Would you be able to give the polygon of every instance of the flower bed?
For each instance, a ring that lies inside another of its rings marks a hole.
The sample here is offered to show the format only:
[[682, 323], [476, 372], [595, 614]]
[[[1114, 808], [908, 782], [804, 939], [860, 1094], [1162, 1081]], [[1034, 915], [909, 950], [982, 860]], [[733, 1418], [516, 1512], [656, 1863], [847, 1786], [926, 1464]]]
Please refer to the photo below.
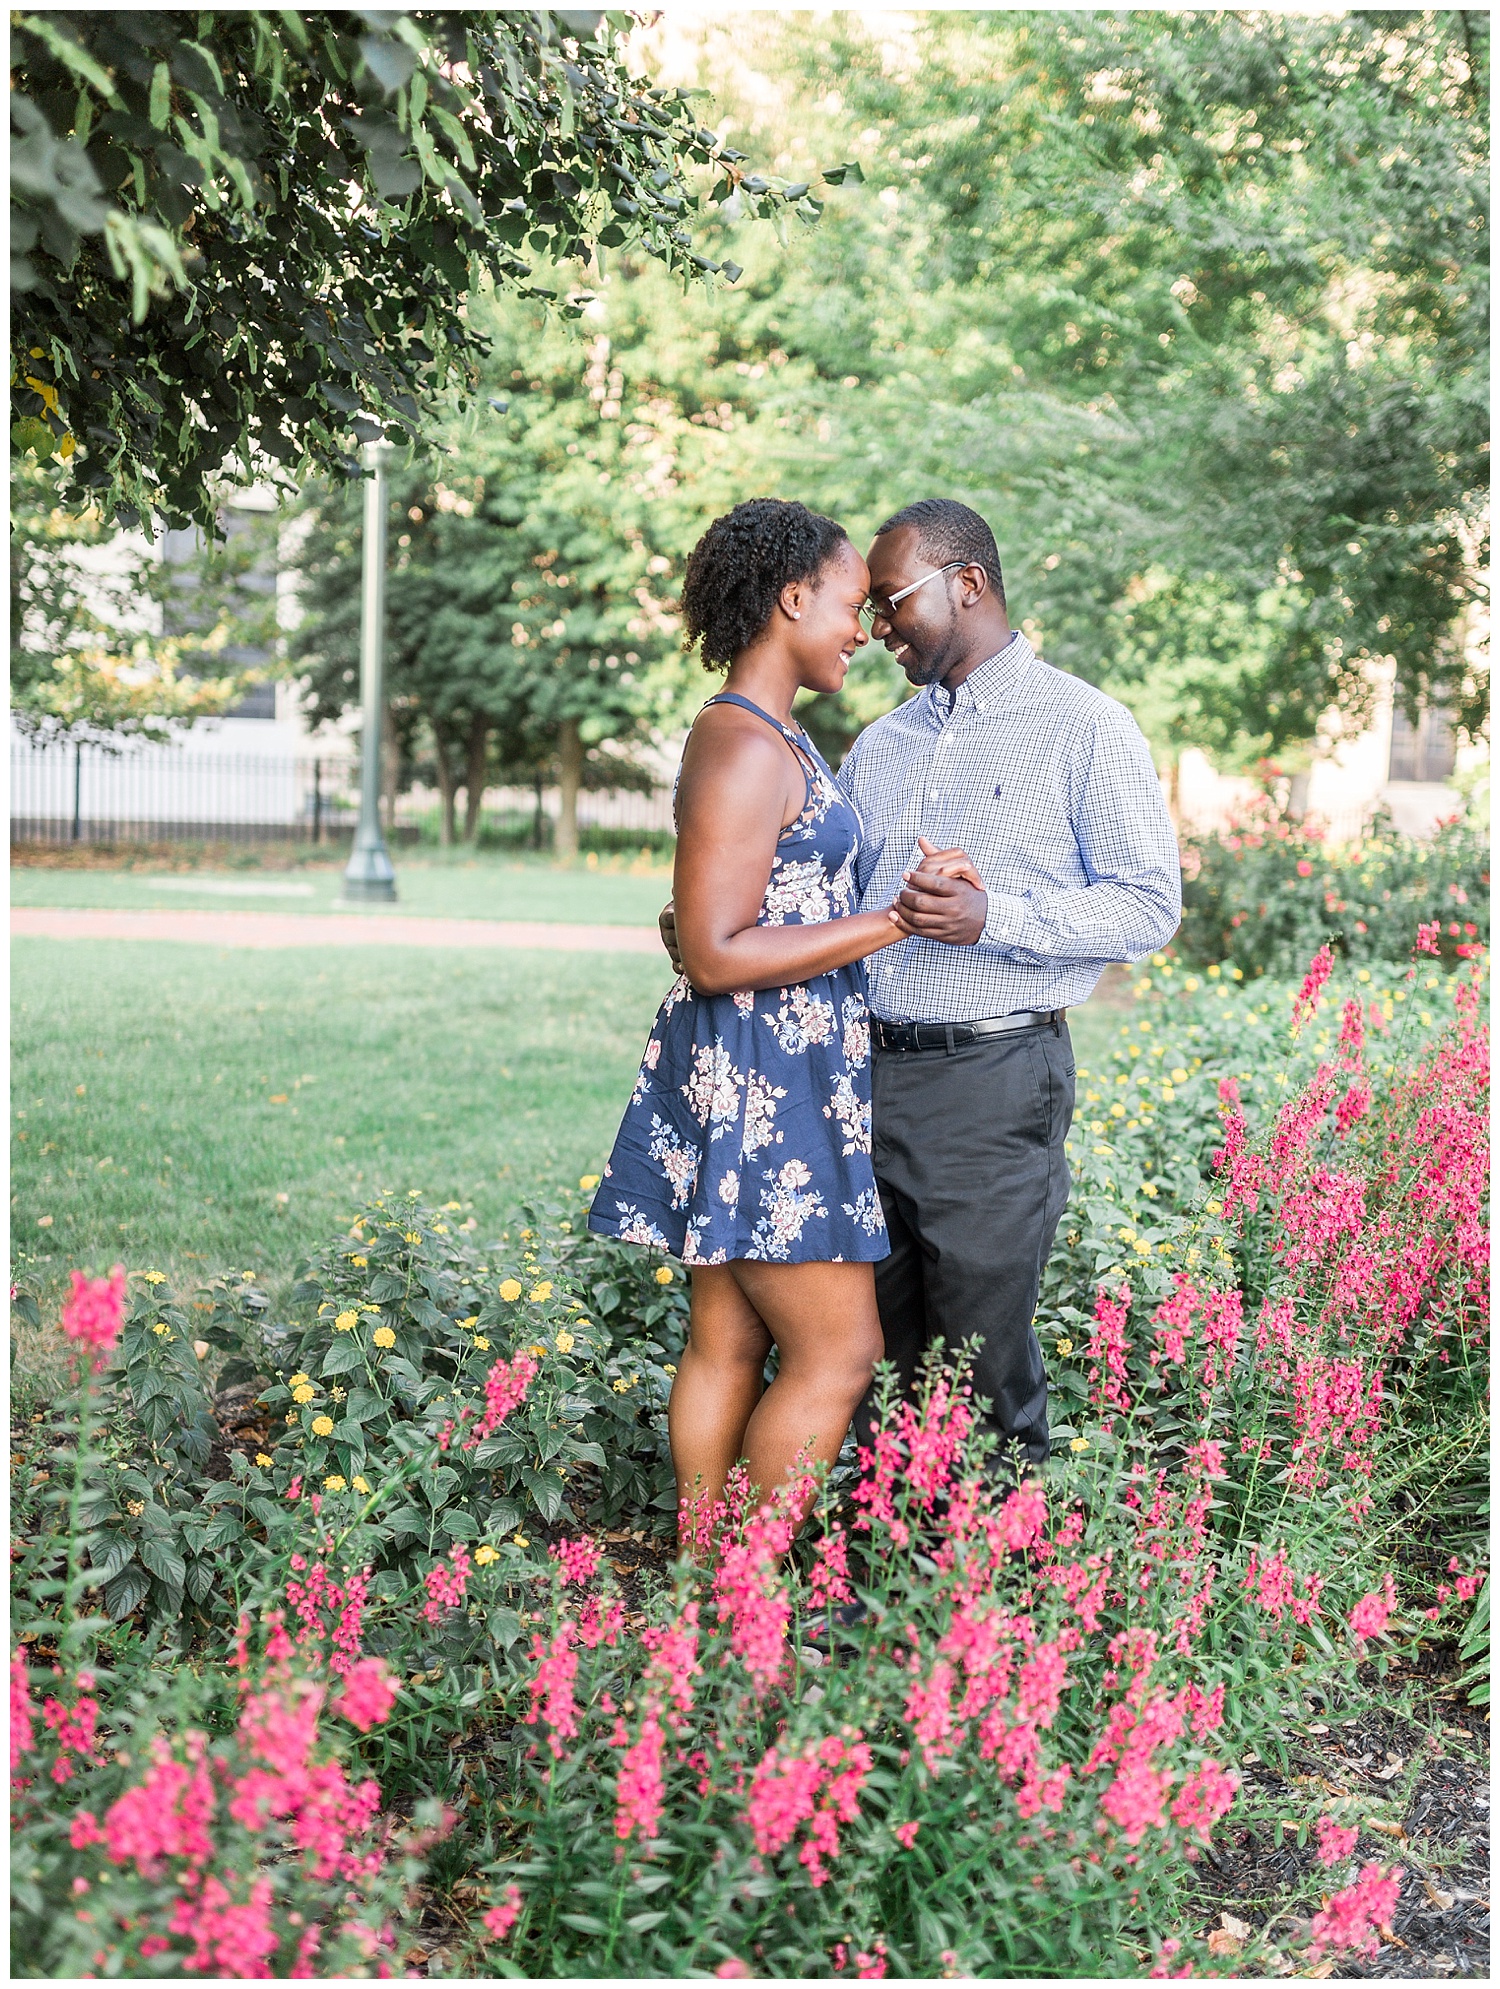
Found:
[[1317, 828], [1287, 821], [1264, 808], [1224, 832], [1183, 838], [1184, 919], [1177, 945], [1189, 961], [1234, 964], [1251, 976], [1292, 976], [1324, 942], [1355, 963], [1404, 960], [1413, 929], [1420, 923], [1437, 923], [1444, 955], [1450, 962], [1489, 942], [1489, 855], [1487, 834], [1458, 820], [1444, 825], [1431, 838], [1419, 839], [1384, 830], [1349, 845], [1329, 846]]
[[[14, 1705], [16, 1964], [32, 1973], [399, 1973], [434, 1944], [417, 1930], [424, 1902], [445, 1901], [441, 1970], [455, 1974], [986, 1975], [1214, 1972], [1224, 1961], [1183, 1929], [1183, 1881], [1234, 1804], [1241, 1760], [1274, 1754], [1313, 1691], [1333, 1700], [1392, 1639], [1460, 1631], [1481, 1578], [1455, 1428], [1483, 1428], [1485, 1055], [1476, 962], [1451, 975], [1424, 952], [1401, 977], [1334, 973], [1326, 953], [1296, 991], [1156, 966], [1107, 1073], [1080, 1073], [1073, 1215], [1049, 1272], [1040, 1326], [1070, 1411], [1043, 1487], [995, 1472], [973, 1425], [963, 1369], [931, 1368], [919, 1408], [890, 1406], [864, 1478], [823, 1483], [815, 1522], [795, 1544], [782, 1515], [731, 1502], [714, 1571], [622, 1582], [599, 1537], [669, 1516], [660, 1414], [684, 1317], [680, 1272], [580, 1234], [575, 1213], [540, 1214], [486, 1250], [411, 1199], [372, 1204], [301, 1278], [290, 1321], [247, 1333], [245, 1304], [225, 1292], [179, 1299], [146, 1278], [80, 1294], [67, 1323], [89, 1365], [53, 1423], [50, 1480], [24, 1521]], [[1353, 1866], [1344, 1822], [1312, 1811], [1297, 1826], [1327, 1879], [1291, 1958], [1319, 1968], [1372, 1949], [1395, 1894], [1388, 1864]], [[202, 1327], [244, 1344], [261, 1407], [219, 1477], [205, 1474]], [[1456, 1535], [1446, 1580], [1426, 1581], [1394, 1558], [1419, 1491], [1421, 1523]]]

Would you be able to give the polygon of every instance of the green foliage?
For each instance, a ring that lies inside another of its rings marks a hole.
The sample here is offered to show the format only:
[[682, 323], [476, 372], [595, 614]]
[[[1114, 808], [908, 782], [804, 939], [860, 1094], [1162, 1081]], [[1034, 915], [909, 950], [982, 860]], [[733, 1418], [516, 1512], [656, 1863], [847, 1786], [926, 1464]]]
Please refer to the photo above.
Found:
[[276, 562], [276, 521], [240, 511], [229, 543], [210, 543], [188, 562], [158, 559], [144, 536], [121, 537], [95, 508], [69, 509], [43, 468], [22, 458], [12, 472], [10, 530], [11, 711], [19, 730], [46, 738], [74, 736], [104, 742], [119, 736], [171, 737], [179, 725], [224, 712], [264, 673], [237, 666], [244, 651], [271, 650], [277, 635], [274, 587], [265, 587], [263, 573]]
[[1318, 833], [1278, 818], [1251, 819], [1228, 831], [1184, 839], [1184, 919], [1177, 943], [1186, 957], [1199, 963], [1232, 962], [1251, 975], [1287, 976], [1300, 972], [1325, 940], [1347, 959], [1371, 963], [1399, 959], [1410, 948], [1417, 925], [1438, 923], [1443, 957], [1451, 961], [1489, 943], [1489, 839], [1462, 820], [1447, 823], [1429, 840], [1399, 835], [1387, 827], [1356, 843], [1329, 847]]
[[774, 484], [866, 528], [914, 496], [946, 492], [976, 505], [996, 526], [1013, 610], [1052, 662], [1101, 683], [1137, 710], [1164, 756], [1192, 744], [1237, 761], [1310, 737], [1330, 702], [1357, 724], [1371, 705], [1370, 658], [1395, 657], [1402, 700], [1445, 699], [1470, 731], [1485, 724], [1485, 670], [1469, 639], [1483, 608], [1487, 454], [1487, 18], [1475, 12], [1337, 16], [998, 11], [924, 14], [904, 37], [844, 12], [821, 41], [775, 24], [706, 29], [702, 73], [761, 117], [773, 86], [785, 94], [781, 139], [791, 152], [841, 135], [862, 163], [867, 191], [825, 216], [815, 250], [751, 272], [740, 332], [771, 327], [788, 364], [767, 400], [771, 421], [754, 459]]
[[1459, 1683], [1460, 1689], [1466, 1689], [1469, 1703], [1488, 1705], [1490, 1701], [1491, 1640], [1490, 1623], [1492, 1576], [1487, 1575], [1472, 1614], [1459, 1644], [1459, 1656], [1465, 1668]]
[[[686, 276], [712, 277], [722, 265], [695, 250], [689, 225], [704, 196], [688, 176], [714, 167], [717, 199], [731, 195], [744, 155], [721, 146], [683, 90], [652, 90], [633, 79], [621, 45], [624, 17], [509, 11], [139, 13], [68, 10], [16, 17], [12, 102], [14, 447], [44, 460], [57, 451], [66, 496], [128, 524], [156, 509], [171, 522], [212, 522], [220, 477], [249, 480], [263, 463], [357, 475], [349, 438], [415, 438], [434, 390], [467, 378], [485, 343], [465, 307], [482, 275], [544, 295], [527, 255], [566, 258], [632, 245]], [[805, 188], [760, 176], [755, 201], [767, 211], [816, 213]]]

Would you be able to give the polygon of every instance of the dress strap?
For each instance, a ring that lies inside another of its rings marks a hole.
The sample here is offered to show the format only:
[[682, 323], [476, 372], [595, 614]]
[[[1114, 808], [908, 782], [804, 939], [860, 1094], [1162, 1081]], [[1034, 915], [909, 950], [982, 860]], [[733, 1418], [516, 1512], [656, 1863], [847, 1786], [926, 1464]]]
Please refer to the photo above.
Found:
[[706, 701], [703, 711], [717, 704], [732, 704], [740, 707], [760, 718], [779, 732], [793, 751], [803, 772], [806, 790], [804, 804], [812, 798], [815, 763], [810, 755], [808, 747], [793, 729], [740, 694], [725, 691], [717, 694]]

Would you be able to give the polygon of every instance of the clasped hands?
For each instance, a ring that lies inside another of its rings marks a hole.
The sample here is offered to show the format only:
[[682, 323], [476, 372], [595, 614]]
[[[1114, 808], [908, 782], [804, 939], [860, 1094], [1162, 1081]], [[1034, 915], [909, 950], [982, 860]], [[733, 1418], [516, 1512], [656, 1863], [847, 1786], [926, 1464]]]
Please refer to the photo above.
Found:
[[[904, 887], [886, 913], [903, 937], [919, 936], [957, 945], [971, 945], [981, 937], [987, 912], [987, 895], [975, 866], [962, 849], [937, 850], [923, 838], [918, 838], [923, 861], [905, 874]], [[674, 905], [669, 902], [659, 916], [660, 935], [677, 973], [684, 971], [677, 943]]]
[[917, 936], [955, 945], [972, 945], [981, 937], [988, 909], [987, 893], [972, 861], [962, 849], [937, 850], [924, 838], [918, 837], [923, 862], [904, 873], [904, 885], [887, 913], [903, 936]]

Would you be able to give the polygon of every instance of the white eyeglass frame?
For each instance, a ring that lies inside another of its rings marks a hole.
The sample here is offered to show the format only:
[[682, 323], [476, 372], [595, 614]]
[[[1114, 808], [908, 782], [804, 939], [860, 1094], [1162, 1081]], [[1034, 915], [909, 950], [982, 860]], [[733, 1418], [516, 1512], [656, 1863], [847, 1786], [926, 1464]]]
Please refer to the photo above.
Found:
[[860, 612], [862, 621], [867, 614], [872, 627], [875, 620], [884, 619], [889, 621], [900, 603], [933, 579], [964, 566], [970, 562], [953, 560], [892, 595], [884, 606], [877, 606], [873, 600], [867, 600]]

